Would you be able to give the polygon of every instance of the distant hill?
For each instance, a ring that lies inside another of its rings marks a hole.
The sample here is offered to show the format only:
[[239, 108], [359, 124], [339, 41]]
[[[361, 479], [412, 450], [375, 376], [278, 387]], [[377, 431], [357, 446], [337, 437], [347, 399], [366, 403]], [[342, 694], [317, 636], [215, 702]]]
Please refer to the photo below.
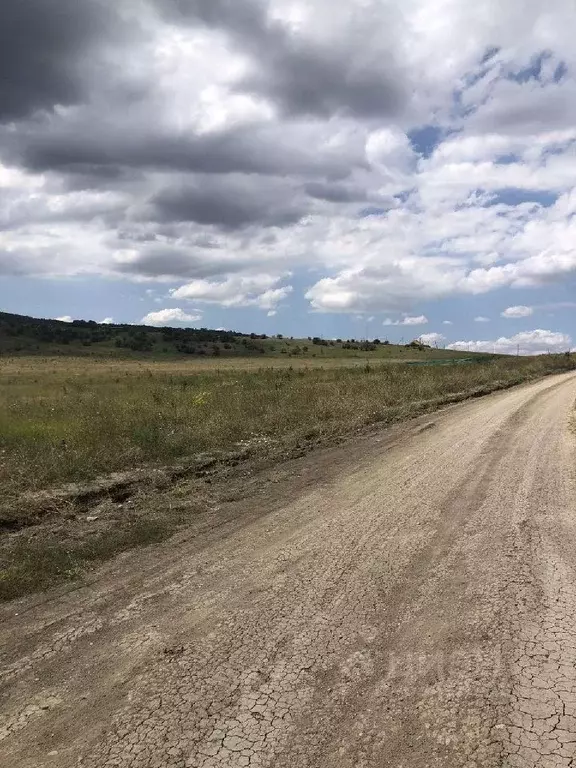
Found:
[[67, 355], [90, 354], [123, 356], [162, 355], [256, 355], [265, 353], [261, 341], [267, 337], [206, 329], [161, 328], [123, 324], [100, 324], [93, 321], [76, 320], [70, 323], [51, 319], [41, 319], [9, 313], [0, 312], [0, 354], [58, 354]]
[[389, 359], [418, 359], [467, 357], [471, 354], [431, 348], [414, 342], [404, 346], [393, 345], [378, 339], [369, 341], [349, 340], [326, 340], [319, 338], [298, 339], [207, 329], [155, 327], [120, 324], [99, 324], [93, 321], [76, 320], [70, 323], [51, 319], [42, 319], [0, 312], [0, 355], [76, 355], [152, 358], [194, 356], [278, 356], [282, 355], [308, 357], [369, 357]]

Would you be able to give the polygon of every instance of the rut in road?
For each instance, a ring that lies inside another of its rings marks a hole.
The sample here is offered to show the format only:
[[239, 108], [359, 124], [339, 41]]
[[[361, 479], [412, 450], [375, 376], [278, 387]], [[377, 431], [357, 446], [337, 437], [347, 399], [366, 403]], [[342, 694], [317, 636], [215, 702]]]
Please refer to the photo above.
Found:
[[201, 535], [184, 534], [158, 547], [126, 555], [104, 569], [91, 585], [49, 598], [25, 600], [2, 609], [0, 763], [13, 768], [33, 767], [212, 768], [227, 766], [313, 768], [521, 766], [525, 767], [576, 766], [576, 457], [570, 423], [576, 392], [576, 379], [571, 373], [467, 403], [423, 420], [290, 463], [277, 483], [230, 508], [234, 519]]

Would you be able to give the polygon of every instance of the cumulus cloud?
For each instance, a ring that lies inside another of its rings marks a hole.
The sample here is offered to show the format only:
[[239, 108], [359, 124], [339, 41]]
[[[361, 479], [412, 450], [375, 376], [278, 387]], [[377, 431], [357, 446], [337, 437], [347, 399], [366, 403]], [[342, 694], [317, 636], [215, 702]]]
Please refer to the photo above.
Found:
[[488, 317], [482, 316], [478, 316], [474, 318], [474, 322], [481, 323], [491, 322], [490, 321], [490, 319]]
[[[339, 112], [365, 117], [392, 117], [400, 114], [409, 97], [405, 86], [399, 54], [399, 47], [394, 35], [396, 15], [392, 10], [377, 3], [364, 4], [346, 3], [340, 8], [324, 0], [300, 8], [300, 23], [290, 23], [290, 9], [284, 5], [247, 0], [238, 5], [222, 0], [203, 0], [188, 5], [168, 3], [169, 7], [177, 7], [181, 18], [224, 32], [236, 48], [247, 56], [247, 69], [235, 84], [235, 90], [260, 96], [268, 100], [289, 116], [307, 115], [325, 118]], [[328, 13], [331, 23], [325, 24]]]
[[576, 89], [571, 2], [558, 0], [552, 14], [544, 0], [444, 4], [438, 25], [438, 6], [429, 0], [414, 0], [401, 6], [376, 0], [300, 3], [283, 0], [152, 0], [105, 2], [87, 0], [3, 0], [0, 15], [0, 274], [15, 276], [111, 276], [180, 286], [172, 296], [230, 307], [253, 306], [272, 312], [292, 295], [278, 275], [298, 273], [312, 311], [362, 313], [385, 312], [417, 316], [421, 303], [515, 288], [543, 289], [576, 273]]
[[150, 312], [141, 319], [141, 324], [153, 326], [166, 326], [172, 323], [194, 323], [202, 319], [202, 313], [190, 314], [179, 308], [167, 308], [156, 311]]
[[[454, 292], [461, 275], [461, 267], [448, 259], [430, 257], [422, 260], [412, 256], [397, 257], [393, 260], [382, 259], [380, 264], [375, 254], [370, 265], [342, 269], [336, 277], [322, 278], [306, 292], [306, 296], [315, 310], [327, 312], [344, 312], [380, 310], [391, 311], [400, 311], [415, 304], [419, 300], [431, 300], [447, 296]], [[371, 235], [379, 228], [368, 223], [363, 223], [364, 237], [359, 241], [368, 240], [375, 247]], [[392, 239], [390, 247], [395, 246]]]
[[293, 289], [291, 285], [277, 286], [283, 277], [263, 274], [250, 276], [234, 276], [222, 281], [195, 280], [172, 291], [170, 296], [174, 299], [184, 299], [220, 305], [224, 307], [256, 307], [267, 310], [275, 310], [278, 304], [289, 296]]
[[55, 318], [58, 321], [68, 323], [72, 323], [74, 319], [69, 315], [66, 315]]
[[528, 317], [532, 315], [534, 311], [532, 307], [520, 305], [509, 307], [502, 312], [501, 316], [508, 319], [512, 319], [523, 318]]
[[503, 337], [488, 341], [459, 341], [449, 345], [449, 349], [508, 354], [535, 355], [551, 352], [559, 353], [567, 351], [571, 348], [572, 340], [570, 336], [563, 333], [539, 329], [518, 333], [509, 338]]
[[232, 174], [224, 181], [218, 178], [201, 178], [178, 187], [164, 188], [149, 201], [152, 208], [151, 214], [158, 221], [184, 222], [191, 221], [201, 224], [212, 225], [226, 229], [239, 229], [256, 224], [264, 227], [283, 226], [294, 224], [304, 216], [307, 210], [295, 189], [286, 189], [286, 184], [281, 182], [272, 182], [268, 179], [241, 178]]
[[319, 181], [312, 181], [305, 184], [304, 189], [307, 195], [313, 198], [334, 203], [342, 203], [365, 202], [368, 200], [368, 194], [366, 189], [359, 186], [353, 186], [348, 184], [338, 183], [330, 183]]
[[130, 38], [130, 30], [119, 15], [104, 3], [69, 0], [9, 0], [0, 6], [0, 69], [5, 75], [0, 82], [0, 120], [12, 120], [29, 116], [43, 109], [51, 109], [56, 105], [74, 105], [84, 101], [89, 75], [87, 64], [93, 56], [101, 53], [106, 41], [125, 42]]
[[424, 344], [431, 346], [438, 345], [445, 341], [445, 335], [435, 332], [419, 335], [419, 340]]
[[453, 322], [449, 320], [445, 320], [441, 322], [445, 325], [453, 325]]
[[106, 324], [106, 325], [115, 323], [113, 317], [107, 317], [100, 321], [100, 324]]
[[426, 316], [422, 315], [416, 316], [405, 315], [402, 319], [393, 320], [389, 318], [387, 318], [383, 321], [383, 325], [388, 326], [413, 326], [427, 324], [428, 320]]
[[141, 242], [137, 248], [130, 243], [117, 242], [118, 247], [115, 253], [114, 268], [118, 273], [148, 279], [161, 280], [179, 278], [209, 278], [225, 273], [239, 271], [251, 263], [241, 257], [236, 260], [226, 254], [222, 254], [218, 247], [208, 248], [196, 244], [188, 248], [169, 242], [164, 237], [152, 242]]

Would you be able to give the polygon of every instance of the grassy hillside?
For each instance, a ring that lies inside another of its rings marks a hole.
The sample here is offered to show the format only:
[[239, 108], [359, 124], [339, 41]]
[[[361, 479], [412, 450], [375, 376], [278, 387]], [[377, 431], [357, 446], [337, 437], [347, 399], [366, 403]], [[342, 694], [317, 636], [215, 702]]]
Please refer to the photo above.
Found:
[[57, 355], [148, 359], [189, 358], [261, 358], [266, 357], [307, 358], [355, 358], [415, 360], [470, 357], [469, 353], [439, 350], [412, 343], [405, 346], [388, 344], [385, 339], [362, 341], [353, 339], [329, 341], [318, 338], [296, 339], [204, 329], [157, 328], [131, 325], [106, 325], [88, 321], [76, 321], [69, 323], [48, 319], [41, 319], [0, 312], [0, 354], [6, 356], [40, 355], [44, 356]]

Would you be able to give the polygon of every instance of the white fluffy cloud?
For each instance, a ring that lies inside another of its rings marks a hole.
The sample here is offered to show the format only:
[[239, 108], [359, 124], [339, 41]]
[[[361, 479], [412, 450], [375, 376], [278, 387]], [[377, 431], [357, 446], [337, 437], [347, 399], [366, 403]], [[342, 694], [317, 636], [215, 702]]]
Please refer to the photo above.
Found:
[[479, 352], [511, 354], [532, 355], [543, 354], [550, 352], [565, 352], [571, 348], [572, 340], [570, 336], [566, 334], [547, 330], [537, 329], [536, 330], [518, 333], [509, 338], [503, 337], [494, 340], [482, 341], [459, 341], [448, 345], [449, 349], [474, 351]]
[[419, 340], [424, 344], [431, 346], [438, 345], [445, 341], [445, 335], [435, 332], [419, 335]]
[[107, 317], [100, 321], [101, 324], [113, 324], [114, 321], [113, 317]]
[[216, 304], [226, 307], [257, 307], [265, 310], [274, 311], [280, 302], [287, 298], [293, 290], [290, 285], [277, 287], [283, 277], [262, 274], [249, 276], [232, 276], [222, 281], [195, 280], [180, 287], [171, 292], [171, 298], [176, 299], [184, 299]]
[[428, 323], [428, 318], [423, 315], [415, 316], [405, 315], [402, 319], [394, 320], [387, 318], [383, 321], [383, 325], [388, 326], [412, 326], [423, 325]]
[[402, 183], [406, 183], [408, 174], [412, 171], [417, 159], [406, 134], [398, 128], [388, 128], [375, 131], [369, 134], [366, 141], [366, 157], [371, 166], [378, 169], [385, 178]]
[[478, 316], [474, 318], [474, 322], [481, 323], [485, 323], [490, 322], [490, 319], [488, 317], [482, 316]]
[[508, 319], [513, 319], [529, 317], [533, 314], [533, 308], [528, 306], [519, 305], [509, 307], [502, 312], [501, 316]]
[[478, 0], [475, 4], [410, 0], [402, 4], [372, 0], [296, 2], [292, 0], [248, 0], [187, 3], [119, 0], [111, 5], [78, 0], [68, 14], [68, 3], [5, 0], [8, 18], [16, 18], [18, 34], [0, 35], [0, 50], [6, 51], [0, 87], [0, 275], [104, 275], [180, 286], [171, 297], [230, 307], [257, 307], [272, 313], [295, 292], [280, 277], [297, 273], [313, 311], [346, 313], [397, 312], [417, 317], [420, 303], [511, 288], [542, 288], [576, 274], [576, 49], [573, 44], [573, 2]]
[[55, 318], [55, 319], [61, 322], [70, 323], [74, 322], [73, 321], [73, 319], [71, 316], [67, 315], [63, 316], [62, 316]]
[[153, 326], [167, 326], [172, 323], [183, 324], [195, 323], [203, 318], [200, 313], [192, 314], [188, 314], [180, 308], [167, 308], [149, 313], [141, 319], [141, 324]]

